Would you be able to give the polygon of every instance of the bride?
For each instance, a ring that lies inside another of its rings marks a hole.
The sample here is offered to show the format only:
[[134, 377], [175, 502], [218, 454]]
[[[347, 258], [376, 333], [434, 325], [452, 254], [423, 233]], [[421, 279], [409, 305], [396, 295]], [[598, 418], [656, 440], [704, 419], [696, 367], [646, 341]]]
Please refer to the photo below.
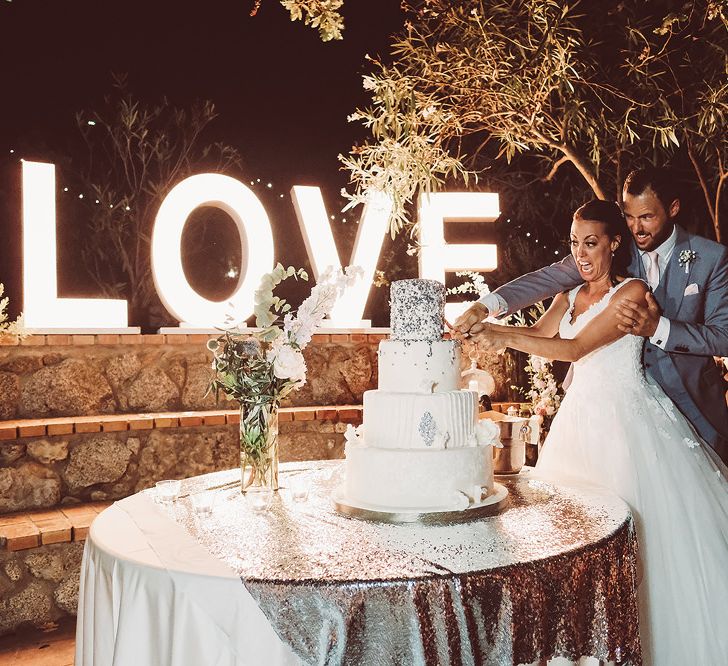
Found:
[[655, 666], [717, 666], [728, 664], [728, 470], [659, 387], [646, 381], [640, 355], [645, 338], [622, 334], [617, 325], [616, 295], [644, 303], [648, 287], [641, 279], [623, 278], [629, 233], [617, 204], [594, 200], [575, 211], [570, 236], [571, 250], [584, 283], [569, 292], [559, 294], [543, 317], [530, 328], [486, 324], [484, 330], [472, 337], [480, 349], [501, 349], [507, 347], [548, 358], [573, 362], [573, 379], [544, 444], [536, 468], [538, 476], [565, 483], [583, 481], [608, 487], [628, 502], [636, 522], [643, 573], [639, 589], [641, 638], [645, 663]]

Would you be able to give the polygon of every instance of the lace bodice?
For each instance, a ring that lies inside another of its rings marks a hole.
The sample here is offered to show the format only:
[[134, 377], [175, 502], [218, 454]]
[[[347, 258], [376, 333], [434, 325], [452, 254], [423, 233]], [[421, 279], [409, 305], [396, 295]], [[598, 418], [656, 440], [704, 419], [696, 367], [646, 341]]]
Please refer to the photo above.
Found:
[[[614, 342], [597, 349], [574, 363], [574, 381], [588, 379], [602, 383], [606, 380], [617, 385], [626, 381], [637, 381], [641, 384], [645, 381], [641, 357], [644, 338], [627, 334]], [[592, 320], [606, 308], [612, 295], [625, 284], [635, 278], [629, 278], [611, 288], [600, 301], [596, 302], [572, 321], [576, 295], [583, 285], [574, 288], [568, 293], [569, 306], [560, 323], [559, 334], [561, 338], [572, 339]]]

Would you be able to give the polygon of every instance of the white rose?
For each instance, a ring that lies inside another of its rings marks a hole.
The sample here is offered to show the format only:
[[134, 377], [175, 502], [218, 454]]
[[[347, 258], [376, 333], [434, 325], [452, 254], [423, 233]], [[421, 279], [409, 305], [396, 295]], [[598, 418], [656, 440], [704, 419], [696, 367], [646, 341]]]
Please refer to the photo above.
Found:
[[497, 448], [503, 448], [500, 439], [500, 428], [498, 424], [489, 419], [480, 419], [477, 424], [476, 429], [476, 436], [479, 446], [487, 446], [491, 445]]
[[267, 360], [273, 363], [275, 376], [280, 379], [289, 380], [301, 383], [305, 383], [306, 373], [306, 364], [302, 352], [286, 344], [275, 345], [269, 351], [267, 355]]

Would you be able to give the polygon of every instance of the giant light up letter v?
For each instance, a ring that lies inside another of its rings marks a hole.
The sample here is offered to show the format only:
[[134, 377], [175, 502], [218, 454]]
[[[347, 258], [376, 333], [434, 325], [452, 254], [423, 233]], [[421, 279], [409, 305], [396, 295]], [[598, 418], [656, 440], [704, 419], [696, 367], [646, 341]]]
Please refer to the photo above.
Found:
[[[362, 320], [368, 296], [374, 277], [392, 205], [390, 198], [376, 193], [365, 206], [358, 227], [350, 265], [363, 268], [363, 276], [339, 298], [329, 319], [324, 322], [331, 327], [351, 328], [370, 327], [370, 321]], [[329, 267], [340, 271], [341, 264], [319, 187], [293, 186], [292, 199], [316, 280]]]
[[22, 161], [23, 249], [23, 285], [25, 326], [31, 330], [64, 329], [68, 330], [83, 329], [87, 333], [99, 328], [106, 332], [138, 332], [138, 328], [128, 329], [127, 301], [123, 300], [99, 299], [58, 298], [57, 283], [55, 186], [55, 168], [53, 164]]
[[[445, 271], [478, 270], [490, 271], [497, 267], [497, 249], [495, 244], [449, 244], [444, 241], [444, 224], [446, 219], [450, 221], [474, 221], [493, 222], [499, 215], [499, 203], [497, 194], [489, 193], [435, 193], [428, 195], [421, 195], [419, 201], [419, 227], [421, 247], [419, 257], [419, 267], [420, 277], [445, 282]], [[445, 317], [452, 322], [467, 306], [466, 304], [446, 304]]]

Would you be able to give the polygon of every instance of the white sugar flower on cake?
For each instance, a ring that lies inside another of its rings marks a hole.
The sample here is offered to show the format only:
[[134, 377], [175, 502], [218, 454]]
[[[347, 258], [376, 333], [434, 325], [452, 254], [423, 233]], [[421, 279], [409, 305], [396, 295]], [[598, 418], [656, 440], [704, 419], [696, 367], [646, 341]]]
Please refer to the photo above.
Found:
[[498, 424], [489, 419], [480, 419], [476, 426], [474, 437], [478, 446], [493, 446], [497, 448], [504, 448], [500, 440], [500, 428]]
[[364, 432], [364, 428], [363, 424], [356, 427], [349, 423], [343, 436], [347, 445], [358, 446], [364, 446], [363, 436]]

